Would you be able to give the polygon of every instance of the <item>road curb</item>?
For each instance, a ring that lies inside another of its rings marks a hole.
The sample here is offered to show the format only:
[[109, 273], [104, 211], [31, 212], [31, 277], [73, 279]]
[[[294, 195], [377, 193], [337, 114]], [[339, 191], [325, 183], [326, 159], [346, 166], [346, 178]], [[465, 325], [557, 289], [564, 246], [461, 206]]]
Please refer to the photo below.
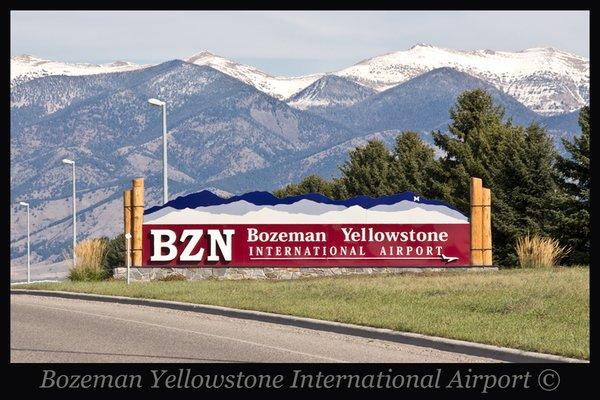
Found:
[[198, 312], [235, 318], [252, 320], [349, 335], [358, 337], [388, 341], [487, 358], [508, 362], [529, 363], [586, 363], [589, 361], [548, 354], [532, 352], [509, 348], [413, 333], [394, 331], [389, 329], [369, 327], [329, 321], [257, 311], [237, 309], [227, 307], [179, 302], [173, 301], [137, 298], [59, 291], [16, 289], [11, 288], [11, 294], [21, 294], [50, 297], [54, 297], [156, 307], [185, 311]]

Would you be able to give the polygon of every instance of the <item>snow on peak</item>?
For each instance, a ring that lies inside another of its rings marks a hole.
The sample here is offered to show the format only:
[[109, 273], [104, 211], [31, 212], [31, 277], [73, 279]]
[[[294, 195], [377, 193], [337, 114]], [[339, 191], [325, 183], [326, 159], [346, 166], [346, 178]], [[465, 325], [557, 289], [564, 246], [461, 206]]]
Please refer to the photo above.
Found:
[[196, 63], [196, 61], [204, 62], [206, 59], [209, 63], [211, 58], [221, 58], [223, 57], [219, 57], [212, 53], [206, 50], [204, 50], [191, 56], [186, 59], [185, 61], [191, 63]]
[[[385, 54], [364, 60], [354, 65], [331, 74], [315, 74], [295, 77], [273, 76], [255, 67], [242, 64], [204, 50], [185, 59], [189, 63], [208, 66], [248, 84], [265, 93], [281, 100], [288, 100], [323, 77], [329, 75], [345, 77], [363, 86], [378, 91], [390, 88], [431, 70], [444, 67], [452, 68], [489, 82], [500, 90], [512, 96], [532, 110], [543, 115], [554, 115], [573, 111], [589, 103], [589, 60], [551, 47], [536, 47], [513, 52], [487, 49], [479, 50], [456, 50], [420, 43], [405, 50]], [[123, 61], [118, 61], [108, 64], [65, 63], [47, 60], [30, 55], [23, 54], [11, 58], [11, 86], [39, 77], [51, 75], [81, 75], [134, 70], [145, 66]], [[311, 103], [327, 105], [332, 99], [312, 99]], [[298, 102], [298, 106], [308, 106]]]
[[402, 83], [416, 76], [437, 68], [448, 67], [464, 72], [489, 82], [504, 92], [509, 94], [533, 110], [541, 114], [552, 115], [576, 110], [589, 102], [589, 60], [579, 56], [548, 47], [527, 49], [515, 52], [487, 50], [464, 51], [442, 48], [430, 45], [418, 44], [406, 50], [386, 54], [368, 59], [334, 74], [344, 76], [364, 85], [381, 91]]
[[316, 74], [297, 77], [272, 76], [252, 66], [241, 64], [221, 56], [216, 55], [205, 50], [186, 58], [185, 61], [191, 63], [208, 66], [220, 71], [256, 88], [261, 91], [279, 99], [285, 99], [305, 88], [323, 76], [323, 74]]
[[14, 56], [10, 58], [11, 80], [11, 87], [28, 81], [36, 78], [53, 75], [61, 75], [74, 76], [127, 71], [143, 68], [147, 66], [124, 61], [116, 61], [112, 63], [102, 64], [80, 63], [68, 63], [48, 60], [26, 54]]
[[347, 78], [334, 75], [326, 75], [309, 86], [288, 99], [287, 104], [293, 107], [304, 110], [319, 107], [348, 107], [362, 100], [375, 93], [373, 89], [365, 87]]

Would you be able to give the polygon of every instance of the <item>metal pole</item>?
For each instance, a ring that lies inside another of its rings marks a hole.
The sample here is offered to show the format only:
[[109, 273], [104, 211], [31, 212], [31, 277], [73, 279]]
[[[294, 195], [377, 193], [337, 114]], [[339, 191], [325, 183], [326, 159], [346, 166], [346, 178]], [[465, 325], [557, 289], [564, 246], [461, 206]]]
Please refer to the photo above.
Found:
[[30, 283], [30, 226], [29, 207], [29, 203], [27, 206], [27, 283]]
[[167, 125], [166, 106], [166, 102], [162, 104], [163, 118], [163, 202], [165, 205], [168, 201], [168, 180], [167, 176], [168, 174], [167, 170], [168, 166], [167, 157]]
[[63, 164], [67, 164], [72, 166], [72, 201], [73, 223], [73, 268], [76, 268], [76, 243], [77, 245], [76, 236], [76, 184], [75, 165], [75, 161], [68, 159], [63, 159], [62, 162]]
[[72, 168], [72, 188], [73, 194], [72, 192], [73, 200], [72, 198], [73, 216], [73, 268], [77, 267], [76, 266], [76, 250], [75, 252], [76, 246], [76, 183], [75, 168], [75, 164], [73, 161]]

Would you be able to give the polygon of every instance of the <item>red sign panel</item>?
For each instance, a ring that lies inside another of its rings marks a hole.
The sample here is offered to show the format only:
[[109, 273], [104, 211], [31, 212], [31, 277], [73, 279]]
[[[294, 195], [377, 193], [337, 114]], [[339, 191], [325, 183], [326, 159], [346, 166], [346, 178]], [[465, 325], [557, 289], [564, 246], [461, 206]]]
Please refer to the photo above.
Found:
[[417, 267], [456, 267], [469, 265], [469, 223], [411, 224], [394, 224], [388, 223], [366, 224], [199, 224], [167, 224], [156, 223], [143, 225], [143, 262], [144, 266], [195, 267]]

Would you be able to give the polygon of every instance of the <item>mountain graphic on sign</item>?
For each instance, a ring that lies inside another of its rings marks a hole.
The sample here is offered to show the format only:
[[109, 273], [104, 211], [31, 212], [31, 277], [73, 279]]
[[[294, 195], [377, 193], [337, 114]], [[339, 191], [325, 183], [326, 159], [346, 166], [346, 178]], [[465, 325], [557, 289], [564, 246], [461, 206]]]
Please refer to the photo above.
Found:
[[368, 223], [452, 224], [468, 224], [468, 218], [459, 211], [442, 201], [428, 199], [411, 192], [407, 192], [374, 198], [369, 196], [358, 196], [345, 200], [334, 200], [317, 193], [279, 198], [268, 192], [252, 192], [223, 199], [208, 190], [176, 198], [162, 206], [153, 207], [145, 211], [144, 224], [228, 224], [251, 223], [273, 224]]

